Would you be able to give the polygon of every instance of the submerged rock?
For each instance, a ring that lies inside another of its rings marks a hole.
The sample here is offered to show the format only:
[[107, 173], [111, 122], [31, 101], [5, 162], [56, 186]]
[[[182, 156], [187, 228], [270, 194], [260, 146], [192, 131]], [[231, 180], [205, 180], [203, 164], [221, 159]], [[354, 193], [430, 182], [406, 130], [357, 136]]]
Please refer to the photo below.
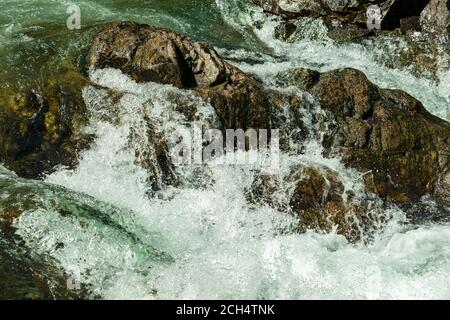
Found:
[[[444, 47], [437, 43], [436, 38], [423, 34], [413, 37], [401, 35], [397, 37], [388, 37], [376, 39], [381, 41], [375, 47], [384, 54], [373, 57], [378, 63], [392, 69], [406, 70], [416, 77], [429, 79], [438, 83], [440, 80], [439, 75], [442, 70], [449, 67], [442, 63], [449, 56], [450, 51], [446, 52]], [[373, 43], [368, 43], [371, 47], [375, 44], [375, 40]]]
[[358, 42], [368, 37], [376, 35], [376, 32], [372, 30], [363, 29], [356, 27], [358, 26], [351, 25], [347, 26], [329, 27], [329, 31], [327, 33], [328, 37], [337, 42]]
[[82, 299], [86, 298], [85, 292], [80, 291], [72, 291], [67, 288], [67, 275], [57, 268], [48, 264], [45, 259], [39, 259], [24, 248], [13, 245], [5, 239], [10, 236], [0, 235], [0, 299], [5, 300], [61, 300]]
[[135, 150], [136, 163], [147, 171], [147, 186], [149, 187], [148, 194], [151, 195], [155, 191], [160, 190], [166, 186], [176, 186], [180, 183], [175, 172], [175, 166], [173, 165], [169, 150], [167, 143], [162, 134], [156, 132], [154, 125], [149, 117], [145, 116], [141, 124], [130, 128], [129, 143], [131, 147]]
[[151, 81], [164, 84], [170, 84], [180, 88], [191, 89], [210, 101], [215, 110], [223, 128], [268, 128], [270, 108], [267, 95], [262, 86], [235, 67], [227, 63], [219, 56], [215, 50], [199, 42], [180, 35], [170, 30], [129, 22], [121, 22], [109, 25], [93, 39], [87, 58], [90, 67], [97, 68], [103, 68], [110, 67], [119, 69], [139, 82]]
[[50, 171], [57, 165], [72, 167], [76, 164], [78, 151], [88, 144], [89, 138], [82, 130], [87, 121], [86, 110], [81, 91], [82, 87], [88, 84], [88, 80], [72, 68], [61, 70], [61, 76], [48, 82], [44, 88], [39, 89], [29, 89], [21, 93], [3, 91], [0, 95], [0, 159], [7, 167], [23, 177], [32, 178], [37, 178], [41, 175]]
[[[100, 281], [104, 284], [108, 283], [108, 278], [116, 276], [114, 269], [127, 264], [147, 271], [151, 265], [173, 263], [173, 257], [153, 247], [153, 239], [136, 223], [133, 212], [100, 201], [87, 195], [58, 186], [39, 181], [22, 179], [0, 166], [0, 189], [2, 193], [0, 200], [0, 257], [11, 256], [10, 262], [17, 262], [19, 269], [12, 265], [0, 265], [0, 278], [4, 269], [6, 274], [16, 274], [20, 269], [24, 272], [18, 280], [26, 280], [33, 298], [58, 298], [62, 299], [75, 298], [98, 298], [97, 293], [91, 290], [94, 281]], [[67, 287], [68, 280], [73, 280], [71, 267], [76, 267], [80, 273], [75, 280], [81, 282], [75, 287]], [[17, 290], [12, 286], [18, 283], [0, 283], [0, 288], [4, 285], [11, 291], [9, 296]], [[21, 286], [17, 289], [25, 289], [28, 287]], [[23, 299], [28, 297], [26, 291]], [[109, 269], [111, 273], [104, 272]]]
[[335, 228], [337, 233], [343, 235], [350, 241], [359, 241], [369, 239], [372, 233], [391, 218], [384, 211], [377, 207], [370, 197], [358, 198], [351, 190], [346, 190], [338, 172], [326, 167], [305, 165], [301, 164], [294, 168], [289, 175], [281, 179], [275, 176], [257, 176], [249, 192], [249, 201], [256, 203], [269, 205], [280, 211], [296, 216], [298, 220], [297, 231], [302, 232], [308, 230], [329, 233]]
[[279, 15], [286, 19], [296, 18], [296, 17], [308, 15], [309, 16], [313, 15], [317, 16], [326, 15], [325, 7], [319, 2], [312, 0], [252, 0], [252, 2], [261, 6], [265, 11]]
[[441, 178], [436, 187], [435, 195], [443, 204], [449, 206], [450, 208], [450, 171], [449, 171]]

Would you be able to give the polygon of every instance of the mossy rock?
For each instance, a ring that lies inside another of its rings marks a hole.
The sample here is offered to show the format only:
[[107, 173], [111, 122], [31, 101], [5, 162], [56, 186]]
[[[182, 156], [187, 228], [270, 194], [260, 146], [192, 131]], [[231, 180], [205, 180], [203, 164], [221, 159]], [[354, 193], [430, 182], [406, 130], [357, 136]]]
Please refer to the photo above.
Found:
[[82, 96], [82, 88], [90, 82], [72, 66], [61, 66], [61, 69], [58, 76], [50, 80], [41, 88], [34, 87], [18, 93], [12, 91], [12, 89], [0, 92], [0, 160], [11, 170], [15, 172], [20, 176], [30, 178], [38, 178], [43, 174], [51, 171], [55, 166], [60, 165], [71, 167], [76, 164], [78, 152], [89, 144], [90, 138], [84, 134], [82, 129], [87, 123], [87, 111]]

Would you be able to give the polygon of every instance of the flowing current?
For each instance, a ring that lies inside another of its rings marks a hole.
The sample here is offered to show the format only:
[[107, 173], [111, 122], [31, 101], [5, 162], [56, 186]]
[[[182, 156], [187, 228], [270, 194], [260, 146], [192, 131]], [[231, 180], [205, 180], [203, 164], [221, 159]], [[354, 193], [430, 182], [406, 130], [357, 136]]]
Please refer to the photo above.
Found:
[[[81, 154], [79, 166], [74, 170], [61, 168], [41, 182], [22, 180], [1, 166], [0, 179], [2, 199], [18, 194], [16, 202], [25, 212], [13, 222], [17, 233], [34, 254], [45, 257], [89, 287], [90, 297], [110, 299], [322, 299], [338, 298], [385, 299], [417, 298], [450, 299], [450, 224], [406, 224], [405, 213], [394, 207], [383, 208], [382, 214], [395, 217], [366, 243], [350, 243], [337, 233], [322, 234], [311, 231], [302, 234], [294, 233], [295, 218], [270, 207], [247, 201], [257, 171], [245, 166], [197, 166], [175, 167], [176, 185], [163, 182], [156, 162], [144, 168], [140, 162], [140, 154], [153, 151], [147, 133], [149, 118], [154, 132], [166, 138], [178, 127], [190, 127], [191, 123], [178, 107], [180, 103], [194, 105], [196, 120], [214, 127], [216, 115], [211, 106], [188, 91], [154, 83], [138, 84], [116, 69], [90, 70], [90, 79], [103, 87], [120, 93], [120, 98], [112, 99], [103, 88], [86, 87], [82, 93], [91, 117], [89, 128], [96, 136], [93, 146]], [[402, 89], [419, 99], [435, 115], [450, 120], [450, 75], [447, 56], [441, 52], [437, 79], [416, 78], [408, 68], [390, 68], [383, 62], [396, 58], [396, 44], [382, 39], [383, 51], [380, 43], [338, 44], [329, 39], [320, 23], [307, 20], [301, 22], [302, 35], [288, 42], [277, 40], [274, 34], [280, 19], [266, 16], [261, 10], [244, 0], [122, 1], [79, 1], [84, 27], [94, 26], [102, 22], [125, 19], [172, 28], [189, 36], [209, 42], [231, 63], [261, 79], [267, 88], [290, 91], [305, 98], [312, 114], [321, 115], [320, 107], [308, 94], [297, 89], [280, 87], [276, 74], [297, 66], [324, 71], [345, 67], [360, 69], [375, 83], [381, 87]], [[0, 1], [1, 9], [0, 18], [0, 51], [6, 56], [2, 64], [7, 86], [48, 70], [35, 67], [25, 71], [17, 71], [27, 53], [36, 52], [28, 59], [34, 64], [44, 61], [51, 65], [79, 50], [89, 37], [83, 33], [65, 36], [66, 1]], [[322, 157], [319, 137], [312, 136], [301, 143], [302, 154], [284, 153], [280, 155], [279, 175], [284, 176], [299, 163], [336, 170], [346, 189], [353, 191], [357, 197], [365, 193], [360, 172], [344, 167], [338, 158]], [[287, 200], [291, 186], [287, 185], [275, 196], [280, 203]], [[311, 113], [302, 115], [313, 130], [317, 130]], [[380, 210], [373, 199], [374, 210]], [[69, 214], [60, 215], [62, 209]]]

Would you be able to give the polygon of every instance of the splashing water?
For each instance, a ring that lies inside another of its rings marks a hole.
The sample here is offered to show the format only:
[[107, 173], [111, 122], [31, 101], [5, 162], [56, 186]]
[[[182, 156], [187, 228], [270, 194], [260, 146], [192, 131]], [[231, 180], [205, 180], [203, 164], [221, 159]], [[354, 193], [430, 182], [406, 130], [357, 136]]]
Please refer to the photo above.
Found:
[[[36, 188], [53, 190], [53, 194], [71, 204], [67, 211], [72, 212], [77, 205], [87, 205], [86, 214], [70, 219], [61, 215], [53, 203], [36, 210], [27, 210], [14, 224], [19, 235], [26, 239], [28, 246], [49, 256], [68, 272], [75, 265], [81, 272], [81, 280], [90, 285], [92, 296], [116, 299], [326, 299], [334, 298], [355, 299], [450, 298], [450, 224], [404, 225], [405, 215], [395, 207], [384, 209], [386, 214], [395, 217], [366, 244], [352, 244], [336, 233], [321, 234], [310, 231], [303, 234], [293, 232], [297, 222], [292, 216], [267, 206], [249, 203], [246, 194], [258, 172], [244, 166], [214, 166], [176, 167], [173, 173], [179, 184], [165, 183], [155, 158], [151, 140], [145, 133], [150, 121], [155, 135], [165, 140], [176, 127], [190, 128], [191, 120], [179, 107], [188, 104], [194, 107], [196, 119], [214, 128], [217, 120], [213, 108], [191, 92], [153, 83], [138, 84], [116, 69], [91, 70], [90, 77], [93, 82], [121, 94], [119, 99], [110, 98], [107, 90], [91, 87], [85, 88], [83, 94], [91, 119], [89, 130], [97, 134], [93, 146], [81, 154], [79, 166], [74, 170], [60, 169], [46, 178], [46, 182]], [[294, 67], [307, 67], [323, 71], [346, 66], [362, 70], [379, 86], [401, 88], [421, 100], [432, 113], [448, 119], [450, 73], [443, 71], [439, 74], [440, 83], [416, 78], [407, 71], [385, 68], [377, 62], [376, 52], [371, 52], [362, 44], [337, 44], [330, 40], [320, 25], [309, 23], [306, 37], [287, 44], [272, 36], [279, 19], [264, 17], [262, 26], [255, 27], [264, 14], [244, 0], [205, 1], [205, 7], [227, 22], [227, 29], [239, 35], [220, 44], [206, 29], [205, 25], [195, 26], [190, 16], [182, 17], [175, 12], [176, 22], [161, 19], [159, 24], [178, 29], [187, 30], [216, 44], [220, 52], [244, 71], [255, 74], [264, 81], [264, 86], [308, 96], [303, 92], [289, 88], [277, 88], [273, 77], [279, 72]], [[336, 171], [347, 189], [362, 197], [366, 194], [360, 173], [344, 167], [338, 158], [324, 158], [317, 138], [311, 136], [302, 145], [303, 154], [283, 152], [280, 158], [280, 176], [285, 176], [298, 164], [326, 167]], [[115, 12], [120, 6], [120, 0], [109, 6], [99, 1], [93, 1], [91, 6], [104, 5], [105, 20], [123, 17]], [[8, 184], [28, 184], [2, 169]], [[144, 22], [145, 14], [130, 10], [125, 16]], [[151, 161], [151, 166], [144, 166], [139, 156], [146, 152]], [[166, 257], [163, 263], [156, 259], [154, 249]], [[304, 120], [314, 130], [314, 119]], [[280, 193], [281, 201], [286, 201], [289, 194]], [[311, 102], [316, 114], [320, 112], [320, 107]], [[103, 219], [92, 219], [89, 215], [101, 215]], [[63, 248], [55, 249], [60, 241], [65, 244]], [[159, 10], [158, 15], [164, 15], [167, 11]], [[158, 185], [157, 191], [151, 189], [154, 184]]]
[[[150, 233], [164, 235], [152, 244], [175, 258], [172, 264], [153, 267], [145, 276], [131, 269], [119, 274], [113, 274], [115, 285], [100, 288], [104, 298], [141, 298], [145, 299], [190, 298], [252, 298], [256, 299], [279, 298], [383, 298], [427, 297], [445, 298], [449, 293], [444, 280], [450, 271], [450, 262], [445, 242], [450, 240], [450, 229], [446, 226], [430, 226], [415, 230], [412, 226], [401, 225], [402, 213], [391, 209], [397, 216], [369, 246], [349, 244], [344, 237], [334, 234], [321, 235], [311, 232], [304, 234], [291, 234], [296, 219], [269, 207], [249, 204], [244, 193], [251, 186], [255, 173], [243, 167], [226, 166], [201, 168], [200, 178], [205, 180], [202, 189], [191, 186], [165, 188], [152, 198], [147, 195], [146, 173], [136, 164], [134, 146], [128, 144], [130, 129], [150, 114], [155, 121], [157, 129], [169, 133], [175, 124], [187, 123], [168, 96], [176, 94], [195, 100], [191, 93], [168, 86], [153, 84], [138, 84], [116, 70], [107, 69], [91, 73], [91, 78], [99, 84], [125, 93], [118, 102], [121, 113], [119, 125], [103, 122], [95, 123], [98, 136], [94, 147], [84, 153], [79, 168], [74, 171], [61, 170], [49, 176], [47, 180], [91, 195], [98, 199], [130, 210], [138, 224]], [[282, 154], [280, 172], [288, 172], [290, 167], [298, 163], [319, 164], [339, 171], [347, 187], [357, 191], [363, 189], [357, 173], [350, 169], [345, 169], [338, 159], [324, 159], [316, 144], [312, 141], [303, 155]], [[95, 109], [105, 100], [103, 95], [91, 88], [84, 92], [90, 108]], [[201, 120], [213, 117], [212, 107], [204, 102], [196, 113]], [[431, 292], [412, 290], [419, 285], [427, 286]], [[184, 173], [188, 168], [177, 168]]]

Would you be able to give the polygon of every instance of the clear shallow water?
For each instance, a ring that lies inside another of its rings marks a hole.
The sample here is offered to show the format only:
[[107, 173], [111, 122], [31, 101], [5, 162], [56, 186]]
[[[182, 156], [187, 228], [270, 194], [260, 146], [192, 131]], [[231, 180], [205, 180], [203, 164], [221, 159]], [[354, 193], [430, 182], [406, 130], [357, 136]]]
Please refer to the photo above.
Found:
[[[245, 191], [251, 186], [255, 173], [251, 168], [226, 166], [193, 168], [181, 166], [176, 173], [182, 183], [177, 187], [167, 186], [149, 197], [148, 174], [136, 160], [136, 151], [149, 147], [147, 137], [132, 134], [134, 129], [145, 129], [147, 116], [152, 120], [156, 131], [166, 137], [177, 126], [189, 126], [189, 122], [179, 112], [173, 96], [194, 102], [197, 107], [197, 119], [213, 124], [216, 119], [212, 107], [185, 91], [157, 84], [137, 84], [116, 70], [92, 71], [90, 80], [125, 94], [115, 105], [100, 89], [84, 88], [84, 98], [93, 117], [90, 129], [98, 134], [94, 146], [82, 154], [79, 167], [74, 171], [61, 169], [46, 178], [47, 185], [39, 185], [43, 190], [52, 189], [76, 211], [80, 204], [90, 204], [84, 216], [62, 217], [53, 206], [26, 211], [14, 224], [31, 250], [48, 255], [66, 272], [78, 270], [82, 282], [90, 286], [94, 295], [105, 298], [146, 299], [190, 298], [303, 299], [354, 298], [371, 299], [420, 298], [450, 299], [450, 224], [416, 226], [403, 224], [404, 214], [395, 208], [388, 208], [386, 213], [395, 217], [368, 245], [348, 243], [341, 235], [309, 233], [292, 234], [295, 221], [290, 216], [266, 206], [248, 204]], [[245, 71], [258, 75], [268, 87], [273, 87], [272, 77], [276, 72], [297, 66], [304, 66], [322, 70], [351, 66], [363, 70], [374, 83], [387, 87], [398, 87], [417, 97], [435, 114], [448, 118], [449, 90], [444, 70], [439, 84], [415, 78], [406, 70], [391, 70], [377, 64], [374, 53], [359, 45], [336, 45], [328, 40], [319, 26], [310, 27], [311, 36], [291, 44], [284, 44], [274, 39], [273, 30], [276, 20], [266, 20], [261, 29], [252, 27], [262, 16], [260, 11], [242, 1], [156, 1], [127, 1], [92, 1], [80, 3], [84, 26], [120, 19], [128, 19], [169, 27], [214, 44], [220, 52]], [[0, 48], [18, 65], [3, 70], [13, 80], [27, 81], [35, 72], [35, 66], [31, 64], [29, 74], [13, 72], [24, 68], [20, 61], [28, 55], [12, 50], [17, 46], [34, 50], [31, 62], [54, 59], [55, 63], [80, 49], [87, 36], [73, 33], [66, 37], [64, 7], [68, 4], [63, 1], [14, 1], [14, 5], [3, 3], [7, 11], [0, 11], [0, 35]], [[313, 138], [306, 142], [304, 155], [281, 154], [280, 176], [287, 174], [290, 168], [300, 163], [325, 166], [338, 171], [346, 187], [358, 195], [365, 192], [358, 172], [344, 168], [338, 159], [327, 159], [322, 156], [318, 142]], [[154, 256], [142, 247], [142, 242], [171, 257], [166, 263], [156, 263]], [[29, 31], [53, 24], [55, 32], [48, 36], [29, 36]], [[98, 212], [112, 217], [110, 222], [91, 220], [88, 215], [98, 216]], [[8, 185], [26, 183], [3, 171]], [[107, 110], [119, 110], [114, 122]], [[123, 227], [126, 231], [111, 228], [111, 224]]]

